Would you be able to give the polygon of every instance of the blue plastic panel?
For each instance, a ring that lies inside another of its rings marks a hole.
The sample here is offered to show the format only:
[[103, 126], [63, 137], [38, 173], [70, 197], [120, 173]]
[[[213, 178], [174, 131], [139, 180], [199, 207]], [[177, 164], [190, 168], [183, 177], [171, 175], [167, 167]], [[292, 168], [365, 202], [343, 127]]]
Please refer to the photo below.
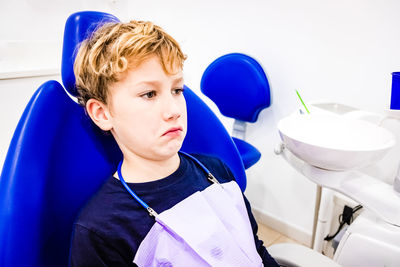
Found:
[[400, 110], [400, 72], [393, 72], [392, 75], [392, 79], [391, 96], [391, 100], [390, 109]]
[[232, 137], [233, 140], [242, 158], [243, 164], [244, 164], [244, 168], [247, 169], [249, 168], [259, 161], [261, 154], [258, 149], [253, 146], [245, 141]]

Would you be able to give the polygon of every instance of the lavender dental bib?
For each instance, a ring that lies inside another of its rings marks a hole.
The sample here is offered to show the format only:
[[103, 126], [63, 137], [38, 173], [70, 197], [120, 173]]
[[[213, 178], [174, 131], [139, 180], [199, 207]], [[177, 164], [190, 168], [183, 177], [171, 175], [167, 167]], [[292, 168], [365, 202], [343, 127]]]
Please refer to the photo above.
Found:
[[201, 266], [247, 266], [263, 266], [262, 261], [256, 250], [253, 234], [242, 194], [236, 182], [232, 181], [228, 183], [220, 184], [214, 183], [203, 191], [197, 192], [172, 207], [156, 216], [156, 222], [140, 245], [133, 261], [140, 267], [155, 266], [171, 267], [176, 266], [188, 266], [192, 267]]

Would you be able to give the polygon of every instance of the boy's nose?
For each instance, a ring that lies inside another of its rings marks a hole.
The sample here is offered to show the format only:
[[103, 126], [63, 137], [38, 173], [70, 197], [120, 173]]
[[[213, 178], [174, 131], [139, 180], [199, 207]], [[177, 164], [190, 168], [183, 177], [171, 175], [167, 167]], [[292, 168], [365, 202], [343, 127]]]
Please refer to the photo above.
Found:
[[181, 115], [182, 112], [181, 107], [181, 106], [178, 100], [173, 98], [170, 98], [166, 101], [165, 102], [163, 112], [163, 118], [168, 121], [170, 120], [174, 120], [178, 119]]

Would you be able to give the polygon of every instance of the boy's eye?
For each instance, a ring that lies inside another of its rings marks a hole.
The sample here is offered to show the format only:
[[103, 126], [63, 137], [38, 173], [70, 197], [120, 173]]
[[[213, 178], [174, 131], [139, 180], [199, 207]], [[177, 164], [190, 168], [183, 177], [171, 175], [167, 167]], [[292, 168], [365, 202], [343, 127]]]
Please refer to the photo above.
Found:
[[173, 90], [173, 94], [178, 95], [182, 94], [184, 90], [183, 88], [176, 88], [174, 89]]
[[150, 91], [140, 96], [148, 99], [150, 99], [156, 96], [156, 92], [154, 91]]

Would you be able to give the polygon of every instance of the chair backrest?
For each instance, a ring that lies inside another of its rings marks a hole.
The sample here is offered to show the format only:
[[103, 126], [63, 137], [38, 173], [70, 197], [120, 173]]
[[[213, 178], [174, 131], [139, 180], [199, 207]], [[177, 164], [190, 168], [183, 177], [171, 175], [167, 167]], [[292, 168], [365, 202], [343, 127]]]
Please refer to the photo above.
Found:
[[243, 192], [245, 191], [246, 185], [246, 176], [243, 163], [237, 148], [229, 134], [220, 121], [207, 105], [195, 94], [190, 90], [185, 90], [184, 93], [187, 105], [188, 130], [181, 150], [190, 153], [196, 153], [205, 154], [218, 157], [227, 164], [233, 173], [239, 186]]
[[[82, 206], [114, 171], [122, 155], [112, 136], [102, 133], [90, 120], [82, 108], [69, 97], [58, 81], [48, 81], [38, 88], [28, 104], [18, 124], [9, 148], [0, 178], [0, 266], [67, 266], [69, 253], [70, 240], [73, 222]], [[191, 153], [200, 153], [218, 156], [231, 168], [242, 190], [246, 189], [246, 179], [243, 166], [237, 150], [228, 134], [223, 126], [207, 106], [187, 87], [185, 94], [188, 111], [188, 132], [182, 150]], [[82, 12], [71, 15], [67, 21], [64, 39], [62, 77], [66, 89], [72, 94], [76, 95], [75, 80], [72, 70], [75, 49], [78, 43], [88, 36], [99, 23], [118, 20], [113, 16], [99, 12]]]
[[228, 117], [236, 119], [241, 121], [252, 122], [256, 121], [261, 110], [270, 106], [271, 102], [270, 88], [267, 77], [260, 64], [254, 59], [246, 55], [238, 53], [233, 53], [219, 57], [208, 66], [203, 75], [201, 81], [201, 91], [213, 101], [217, 106], [222, 114]]

